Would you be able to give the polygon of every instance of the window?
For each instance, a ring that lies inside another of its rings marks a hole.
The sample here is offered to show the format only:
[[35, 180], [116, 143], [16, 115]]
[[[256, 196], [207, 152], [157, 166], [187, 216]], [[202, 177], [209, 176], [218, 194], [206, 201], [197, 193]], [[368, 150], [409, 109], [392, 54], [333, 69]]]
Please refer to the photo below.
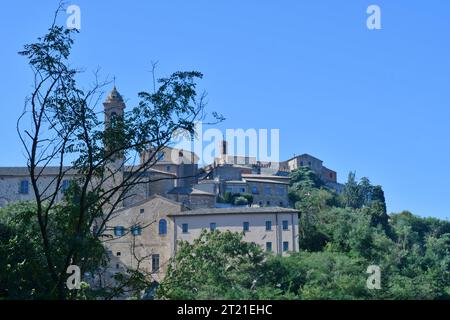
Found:
[[283, 207], [284, 206], [283, 202], [280, 201], [279, 204], [280, 207]]
[[125, 228], [122, 226], [118, 226], [114, 227], [114, 235], [117, 236], [123, 236], [125, 232]]
[[164, 152], [158, 152], [156, 155], [157, 161], [161, 161], [164, 160]]
[[61, 187], [61, 191], [64, 192], [69, 188], [70, 181], [68, 180], [63, 180], [62, 183]]
[[159, 269], [159, 254], [153, 254], [152, 257], [152, 272], [157, 272]]
[[133, 226], [131, 229], [131, 234], [132, 232], [133, 236], [137, 236], [141, 235], [142, 228], [139, 226]]
[[288, 220], [283, 220], [282, 222], [282, 226], [283, 230], [288, 230], [289, 223]]
[[182, 232], [184, 233], [188, 233], [188, 225], [189, 224], [185, 223], [183, 224], [182, 225]]
[[240, 191], [241, 193], [245, 193], [246, 192], [245, 188], [241, 188]]
[[20, 186], [19, 193], [24, 194], [28, 194], [29, 192], [29, 184], [28, 180], [24, 180], [20, 182]]
[[283, 196], [285, 193], [285, 189], [283, 187], [279, 187], [278, 190], [278, 195]]
[[249, 230], [249, 222], [243, 222], [243, 230], [244, 232], [248, 232]]
[[272, 250], [272, 242], [266, 242], [266, 251], [271, 252]]
[[210, 231], [215, 231], [216, 229], [216, 224], [217, 223], [213, 222], [211, 223], [210, 224]]
[[272, 229], [272, 221], [266, 221], [266, 231], [271, 231]]
[[270, 201], [267, 201], [266, 204], [266, 206], [270, 206], [271, 202], [270, 204]]
[[288, 241], [284, 241], [283, 244], [283, 251], [285, 252], [289, 250], [289, 243]]
[[252, 194], [259, 194], [258, 189], [256, 186], [253, 186], [252, 189]]
[[117, 252], [116, 255], [116, 256], [120, 257], [118, 256], [121, 256], [121, 252]]
[[143, 214], [145, 211], [145, 209], [143, 208], [140, 209], [140, 214]]
[[166, 171], [170, 172], [171, 171], [171, 167], [169, 164], [166, 168]]
[[270, 186], [265, 186], [264, 189], [265, 195], [270, 195], [271, 194], [271, 190]]
[[161, 219], [159, 222], [159, 235], [166, 235], [167, 233], [167, 221], [165, 219]]
[[312, 166], [312, 162], [310, 161], [308, 161], [308, 165], [311, 167]]

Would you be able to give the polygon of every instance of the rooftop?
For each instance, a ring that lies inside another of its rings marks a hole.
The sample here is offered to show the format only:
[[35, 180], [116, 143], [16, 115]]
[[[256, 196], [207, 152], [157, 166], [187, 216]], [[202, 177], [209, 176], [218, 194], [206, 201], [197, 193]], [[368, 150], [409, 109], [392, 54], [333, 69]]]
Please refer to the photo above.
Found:
[[290, 184], [289, 181], [280, 181], [265, 179], [253, 179], [245, 178], [244, 177], [245, 181], [250, 182], [262, 183], [277, 184], [288, 185]]
[[286, 180], [286, 181], [290, 180], [290, 177], [273, 175], [261, 174], [242, 174], [243, 179], [244, 178], [259, 179], [275, 179]]
[[[28, 167], [24, 166], [25, 167], [0, 167], [0, 176], [29, 176], [29, 171]], [[36, 167], [36, 174], [40, 174], [46, 176], [51, 176], [58, 175], [60, 170], [60, 166], [48, 166], [44, 168], [40, 167]], [[169, 176], [176, 177], [175, 174], [164, 171], [158, 170], [150, 168], [144, 171], [145, 172], [156, 173]], [[61, 171], [65, 172], [65, 175], [77, 175], [78, 173], [77, 169], [72, 169], [68, 166], [63, 166]], [[125, 166], [125, 172], [129, 172], [137, 170], [139, 168], [136, 166]]]
[[[0, 167], [0, 176], [29, 176], [29, 170], [27, 166], [23, 166], [25, 167]], [[49, 166], [44, 168], [42, 167], [36, 167], [36, 175], [40, 174], [44, 175], [48, 175], [50, 176], [59, 174], [60, 167], [58, 166]], [[64, 171], [66, 175], [75, 175], [76, 173], [75, 169], [70, 169], [70, 167], [62, 167], [63, 173]]]
[[108, 95], [105, 102], [109, 103], [112, 102], [123, 102], [123, 98], [117, 90], [115, 85], [112, 90]]
[[296, 155], [295, 155], [292, 157], [286, 160], [285, 162], [298, 158], [305, 158], [305, 157], [317, 160], [321, 162], [323, 162], [323, 161], [309, 154], [305, 153], [304, 154]]
[[234, 207], [230, 208], [205, 208], [193, 210], [183, 211], [185, 212], [175, 213], [168, 216], [187, 216], [212, 215], [235, 214], [264, 214], [271, 213], [275, 214], [290, 213], [299, 213], [299, 211], [294, 209], [289, 208], [275, 207]]
[[168, 194], [174, 194], [193, 195], [200, 195], [215, 196], [214, 194], [204, 191], [190, 187], [175, 187], [168, 192]]

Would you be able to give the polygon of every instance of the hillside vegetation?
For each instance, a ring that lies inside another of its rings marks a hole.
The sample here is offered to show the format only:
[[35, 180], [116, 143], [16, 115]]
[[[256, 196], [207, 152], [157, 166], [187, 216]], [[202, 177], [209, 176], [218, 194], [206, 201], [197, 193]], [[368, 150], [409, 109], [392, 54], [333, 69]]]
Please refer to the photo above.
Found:
[[[407, 211], [387, 215], [383, 189], [379, 186], [373, 186], [367, 178], [356, 181], [354, 173], [350, 173], [343, 193], [339, 195], [325, 187], [312, 171], [304, 167], [292, 172], [292, 184], [289, 191], [293, 206], [301, 211], [299, 226], [299, 242], [301, 251], [288, 257], [277, 257], [264, 253], [258, 246], [242, 242], [242, 235], [216, 231], [212, 233], [204, 232], [201, 238], [191, 244], [183, 243], [174, 260], [174, 267], [170, 269], [158, 292], [159, 298], [181, 299], [450, 299], [450, 222], [432, 218], [421, 218]], [[368, 289], [367, 284], [367, 268], [372, 265], [379, 266], [381, 273], [380, 289]]]

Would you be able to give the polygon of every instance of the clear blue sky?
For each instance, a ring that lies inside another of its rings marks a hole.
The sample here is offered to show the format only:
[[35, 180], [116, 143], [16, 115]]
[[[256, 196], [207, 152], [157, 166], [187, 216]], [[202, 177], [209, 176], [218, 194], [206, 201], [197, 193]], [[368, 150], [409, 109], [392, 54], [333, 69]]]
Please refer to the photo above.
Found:
[[[358, 177], [368, 176], [373, 183], [383, 185], [390, 211], [410, 210], [420, 216], [450, 217], [450, 2], [446, 0], [395, 1], [365, 0], [254, 1], [216, 0], [87, 1], [75, 0], [68, 3], [80, 5], [82, 23], [73, 54], [73, 63], [90, 72], [100, 66], [104, 77], [116, 75], [118, 89], [128, 100], [129, 105], [135, 104], [137, 91], [151, 88], [150, 61], [159, 61], [158, 74], [162, 76], [177, 70], [198, 70], [206, 75], [200, 86], [208, 92], [209, 109], [223, 113], [227, 119], [222, 128], [280, 128], [281, 158], [307, 152], [324, 160], [325, 165], [337, 171], [339, 180], [343, 182], [350, 170], [355, 170]], [[7, 1], [0, 8], [0, 86], [2, 115], [0, 119], [0, 166], [24, 166], [24, 158], [15, 129], [15, 122], [23, 106], [24, 98], [30, 91], [31, 77], [24, 59], [15, 54], [23, 45], [44, 34], [51, 21], [57, 1]], [[380, 5], [382, 12], [382, 31], [369, 31], [366, 27], [366, 8], [371, 4]]]

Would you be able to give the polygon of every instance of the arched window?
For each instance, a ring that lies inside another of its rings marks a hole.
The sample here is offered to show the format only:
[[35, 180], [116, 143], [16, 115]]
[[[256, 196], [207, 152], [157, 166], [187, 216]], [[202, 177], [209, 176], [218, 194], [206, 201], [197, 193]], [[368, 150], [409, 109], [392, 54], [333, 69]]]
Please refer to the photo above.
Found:
[[166, 235], [167, 233], [167, 221], [165, 219], [161, 219], [159, 222], [159, 235]]

